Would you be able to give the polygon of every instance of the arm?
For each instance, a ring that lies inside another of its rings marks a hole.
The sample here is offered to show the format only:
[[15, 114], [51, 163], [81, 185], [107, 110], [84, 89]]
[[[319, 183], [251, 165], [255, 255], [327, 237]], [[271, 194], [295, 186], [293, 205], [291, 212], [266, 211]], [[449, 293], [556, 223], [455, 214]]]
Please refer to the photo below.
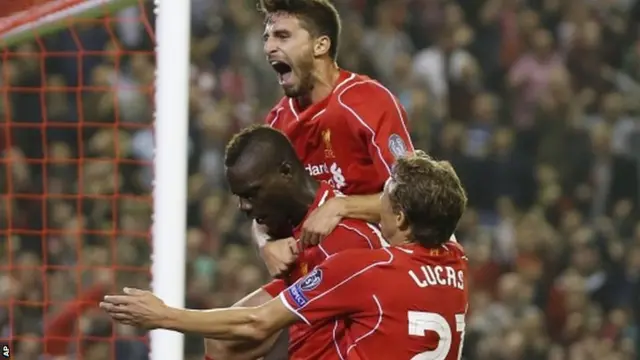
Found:
[[[253, 360], [265, 355], [270, 354], [281, 357], [287, 353], [282, 351], [288, 344], [288, 333], [285, 331], [274, 335], [263, 341], [228, 341], [204, 338], [205, 349], [205, 353], [210, 357], [217, 360]], [[262, 288], [245, 297], [232, 306], [237, 307], [250, 307], [259, 306], [266, 303], [271, 300], [286, 288], [281, 280], [275, 280]], [[283, 346], [275, 348], [274, 343], [282, 337]]]
[[[340, 95], [340, 103], [346, 111], [353, 115], [355, 121], [349, 122], [355, 135], [359, 138], [367, 139], [366, 144], [371, 159], [377, 171], [377, 177], [374, 181], [380, 182], [380, 190], [389, 176], [396, 158], [414, 149], [407, 126], [407, 118], [406, 111], [398, 101], [386, 88], [374, 81], [370, 81], [350, 88]], [[380, 194], [349, 196], [339, 201], [343, 203], [340, 213], [343, 217], [354, 218], [376, 223], [379, 222], [380, 204]]]
[[157, 325], [161, 328], [177, 331], [183, 333], [194, 333], [209, 338], [224, 340], [237, 340], [264, 341], [281, 329], [298, 321], [297, 317], [278, 299], [274, 299], [259, 307], [236, 308], [205, 310], [193, 310], [173, 308], [167, 308], [165, 319]]
[[408, 129], [406, 111], [396, 98], [386, 88], [375, 81], [371, 80], [349, 88], [339, 95], [339, 101], [343, 108], [354, 117], [354, 121], [347, 122], [356, 137], [364, 139], [372, 162], [376, 169], [378, 177], [374, 180], [380, 182], [380, 189], [391, 173], [391, 168], [395, 162], [396, 158], [414, 150]]
[[380, 193], [376, 194], [368, 195], [355, 195], [337, 198], [336, 201], [340, 203], [340, 209], [338, 212], [339, 216], [345, 218], [351, 218], [363, 220], [372, 223], [378, 223], [380, 220]]
[[[194, 333], [204, 337], [222, 340], [238, 340], [263, 341], [279, 330], [300, 320], [309, 323], [310, 320], [330, 317], [354, 311], [366, 292], [369, 284], [363, 281], [364, 273], [377, 265], [388, 263], [392, 257], [388, 255], [386, 261], [375, 261], [377, 253], [373, 250], [350, 250], [333, 256], [309, 274], [290, 287], [277, 298], [257, 307], [232, 308], [208, 310], [192, 310], [173, 308], [166, 305], [151, 292], [135, 289], [124, 288], [125, 295], [106, 296], [99, 306], [115, 320], [124, 324], [147, 328], [161, 328], [186, 333]], [[355, 292], [361, 296], [351, 296]]]
[[186, 333], [193, 333], [205, 337], [220, 340], [254, 341], [258, 342], [263, 341], [283, 327], [296, 322], [297, 318], [277, 299], [273, 299], [260, 306], [205, 310], [193, 310], [173, 308], [168, 306], [161, 300], [150, 292], [137, 289], [125, 288], [124, 295], [105, 296], [99, 306], [104, 310], [115, 320], [124, 324], [153, 329], [160, 328]]
[[305, 323], [310, 324], [320, 321], [357, 313], [371, 302], [371, 282], [374, 278], [370, 277], [372, 269], [380, 265], [388, 264], [392, 258], [386, 250], [382, 252], [375, 250], [347, 250], [330, 257], [305, 277], [301, 279], [279, 295], [279, 297], [289, 310]]

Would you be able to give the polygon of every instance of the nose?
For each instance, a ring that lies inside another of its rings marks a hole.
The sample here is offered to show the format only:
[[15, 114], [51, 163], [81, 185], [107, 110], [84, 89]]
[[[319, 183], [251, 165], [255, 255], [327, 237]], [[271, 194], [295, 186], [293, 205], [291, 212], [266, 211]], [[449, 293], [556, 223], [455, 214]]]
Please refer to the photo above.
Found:
[[250, 213], [252, 210], [252, 204], [246, 199], [239, 198], [239, 203], [238, 205], [240, 210], [245, 213]]
[[263, 48], [263, 50], [266, 55], [270, 55], [276, 52], [277, 51], [277, 47], [276, 43], [271, 36], [264, 41]]

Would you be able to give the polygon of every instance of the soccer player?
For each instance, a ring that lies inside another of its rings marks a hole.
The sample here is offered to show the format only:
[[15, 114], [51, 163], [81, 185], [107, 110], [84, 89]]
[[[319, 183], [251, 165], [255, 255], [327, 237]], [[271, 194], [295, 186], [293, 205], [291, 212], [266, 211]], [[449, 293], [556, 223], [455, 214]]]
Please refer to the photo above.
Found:
[[[264, 51], [277, 76], [286, 96], [272, 109], [266, 120], [267, 124], [284, 132], [292, 142], [307, 171], [317, 179], [327, 181], [347, 196], [334, 198], [324, 203], [305, 221], [300, 240], [306, 244], [316, 244], [334, 228], [342, 218], [357, 218], [378, 224], [380, 208], [380, 194], [395, 158], [413, 149], [407, 126], [406, 112], [391, 92], [378, 82], [367, 77], [341, 69], [337, 64], [341, 20], [337, 11], [329, 0], [259, 0], [259, 8], [265, 17]], [[270, 241], [254, 226], [254, 235], [271, 275], [287, 270], [287, 264], [293, 258], [288, 250], [287, 241]]]
[[101, 305], [116, 320], [126, 324], [201, 334], [211, 338], [263, 340], [287, 325], [301, 322], [313, 327], [322, 322], [332, 324], [334, 329], [333, 351], [315, 359], [322, 360], [346, 359], [395, 360], [424, 359], [459, 360], [462, 348], [468, 299], [466, 258], [460, 245], [449, 240], [466, 206], [466, 195], [450, 163], [432, 160], [421, 151], [399, 159], [384, 189], [382, 197], [381, 226], [384, 235], [394, 247], [371, 250], [346, 250], [329, 258], [308, 275], [291, 286], [278, 297], [261, 306], [203, 311], [170, 308], [148, 291], [128, 290], [125, 296], [108, 296]]
[[[319, 182], [308, 174], [287, 137], [278, 130], [262, 125], [250, 127], [235, 135], [227, 146], [225, 159], [226, 175], [231, 191], [239, 197], [240, 209], [260, 224], [266, 226], [273, 236], [299, 236], [300, 226], [309, 212], [336, 196], [337, 191], [325, 182]], [[277, 296], [295, 281], [304, 276], [329, 256], [348, 248], [379, 248], [385, 243], [378, 229], [361, 220], [343, 219], [320, 245], [303, 249], [294, 242], [292, 246], [298, 254], [296, 264], [285, 279], [277, 279], [242, 300], [239, 305], [259, 305]], [[317, 358], [330, 347], [333, 329], [320, 326], [311, 328], [301, 323], [289, 328], [289, 351], [292, 358], [305, 359]], [[246, 343], [226, 344], [212, 340], [206, 341], [207, 355], [215, 360], [234, 359], [254, 359], [271, 348], [274, 338], [262, 343]]]

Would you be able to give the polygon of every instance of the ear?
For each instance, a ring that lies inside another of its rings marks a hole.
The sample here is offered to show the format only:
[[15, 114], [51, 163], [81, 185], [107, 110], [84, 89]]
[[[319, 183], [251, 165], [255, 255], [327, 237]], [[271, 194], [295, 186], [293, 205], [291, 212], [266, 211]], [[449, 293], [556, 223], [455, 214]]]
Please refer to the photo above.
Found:
[[404, 212], [403, 211], [399, 211], [395, 214], [395, 218], [396, 226], [399, 230], [403, 231], [408, 229], [409, 227], [409, 223], [407, 218]]
[[331, 41], [328, 36], [320, 36], [315, 40], [314, 45], [314, 56], [318, 57], [323, 55], [328, 54], [331, 47], [332, 46]]

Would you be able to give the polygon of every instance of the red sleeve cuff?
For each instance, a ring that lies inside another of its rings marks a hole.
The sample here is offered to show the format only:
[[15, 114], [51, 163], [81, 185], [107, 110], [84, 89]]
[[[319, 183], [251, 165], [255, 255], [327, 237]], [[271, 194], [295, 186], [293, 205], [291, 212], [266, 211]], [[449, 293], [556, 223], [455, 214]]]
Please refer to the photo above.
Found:
[[311, 325], [310, 321], [297, 309], [298, 307], [297, 301], [292, 299], [290, 292], [294, 289], [293, 291], [296, 291], [296, 287], [292, 287], [285, 292], [280, 293], [278, 297], [282, 302], [287, 309], [294, 314], [301, 320], [308, 325]]

